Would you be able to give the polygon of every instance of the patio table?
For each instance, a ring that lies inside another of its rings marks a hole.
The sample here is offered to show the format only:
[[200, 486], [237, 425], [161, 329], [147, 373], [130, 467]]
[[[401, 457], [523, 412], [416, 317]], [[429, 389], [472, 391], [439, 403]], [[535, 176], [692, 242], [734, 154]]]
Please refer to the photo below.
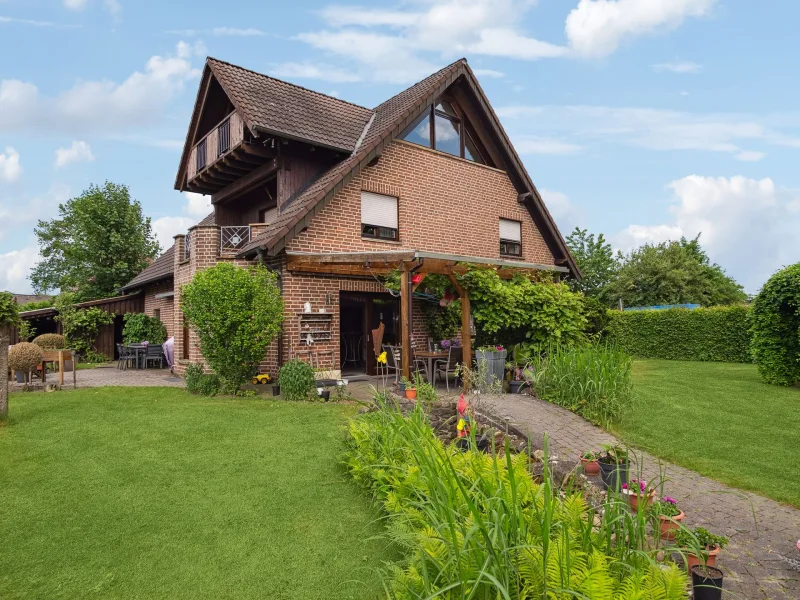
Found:
[[136, 369], [141, 369], [139, 359], [140, 353], [144, 359], [146, 356], [148, 345], [139, 343], [140, 344], [131, 344], [126, 346], [126, 349], [134, 353], [136, 366]]
[[433, 380], [433, 364], [435, 360], [448, 359], [448, 352], [442, 351], [417, 351], [414, 356], [427, 360], [428, 374], [429, 379]]

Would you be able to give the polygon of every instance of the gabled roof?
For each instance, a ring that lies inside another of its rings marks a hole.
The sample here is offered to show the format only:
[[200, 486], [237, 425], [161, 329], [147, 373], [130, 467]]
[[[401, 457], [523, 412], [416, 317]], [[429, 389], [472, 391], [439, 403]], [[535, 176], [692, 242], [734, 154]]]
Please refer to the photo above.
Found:
[[263, 249], [275, 255], [297, 234], [306, 227], [315, 214], [320, 211], [333, 196], [376, 157], [380, 156], [382, 149], [390, 143], [428, 107], [434, 100], [460, 77], [471, 87], [509, 159], [510, 164], [532, 197], [532, 211], [538, 211], [545, 228], [543, 235], [549, 238], [560, 251], [570, 271], [575, 277], [580, 278], [580, 272], [562, 236], [505, 132], [476, 78], [465, 59], [460, 59], [419, 82], [376, 107], [374, 115], [368, 123], [361, 142], [350, 157], [332, 167], [309, 185], [301, 189], [296, 196], [290, 199], [276, 221], [242, 250], [239, 256], [250, 256]]
[[146, 284], [173, 277], [174, 271], [174, 245], [165, 252], [142, 271], [133, 279], [120, 289], [124, 292]]

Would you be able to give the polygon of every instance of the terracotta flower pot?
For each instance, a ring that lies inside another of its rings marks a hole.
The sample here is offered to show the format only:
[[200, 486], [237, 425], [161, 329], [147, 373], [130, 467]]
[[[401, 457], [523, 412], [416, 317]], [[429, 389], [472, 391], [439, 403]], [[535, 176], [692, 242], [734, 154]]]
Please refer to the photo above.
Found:
[[405, 392], [406, 398], [413, 400], [416, 399], [417, 395], [417, 390], [415, 389], [410, 388], [406, 388]]
[[[714, 546], [713, 548], [708, 550], [708, 557], [707, 561], [706, 566], [711, 567], [715, 567], [716, 563], [716, 559], [721, 550], [719, 546]], [[696, 555], [688, 552], [686, 557], [687, 563], [687, 569], [691, 571], [691, 567], [701, 564], [700, 560]]]
[[[644, 494], [638, 494], [628, 489], [625, 493], [627, 495], [630, 506], [633, 511], [637, 511], [638, 509], [640, 497], [641, 498], [645, 497]], [[656, 492], [655, 490], [652, 490], [647, 494], [646, 499], [646, 505], [651, 505], [654, 499]]]
[[671, 541], [675, 539], [676, 532], [680, 527], [680, 522], [685, 518], [685, 514], [682, 510], [679, 514], [673, 517], [669, 517], [661, 515], [659, 516], [661, 535], [661, 540]]
[[597, 475], [600, 473], [600, 469], [599, 464], [597, 460], [592, 460], [581, 458], [581, 463], [583, 467], [585, 475]]

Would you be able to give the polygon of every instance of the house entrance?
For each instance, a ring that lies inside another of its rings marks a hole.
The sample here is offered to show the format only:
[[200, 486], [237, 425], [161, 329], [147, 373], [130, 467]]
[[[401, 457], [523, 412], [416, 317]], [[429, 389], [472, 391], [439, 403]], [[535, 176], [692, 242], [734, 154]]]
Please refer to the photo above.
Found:
[[371, 332], [383, 322], [385, 327], [383, 344], [396, 344], [399, 339], [399, 300], [388, 294], [353, 292], [340, 292], [340, 350], [342, 377], [350, 377], [366, 374], [373, 375], [377, 374], [377, 367]]

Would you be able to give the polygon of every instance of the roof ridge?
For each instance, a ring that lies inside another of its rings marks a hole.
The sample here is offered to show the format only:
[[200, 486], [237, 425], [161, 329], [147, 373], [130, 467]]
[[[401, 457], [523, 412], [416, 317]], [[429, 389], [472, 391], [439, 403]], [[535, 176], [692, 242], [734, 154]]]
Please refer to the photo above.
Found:
[[259, 76], [267, 78], [296, 88], [308, 92], [334, 100], [338, 102], [368, 111], [373, 112], [374, 110], [367, 107], [315, 90], [275, 77], [238, 65], [214, 57], [208, 56], [206, 60], [224, 64], [234, 68], [249, 72]]
[[383, 106], [397, 97], [423, 83], [429, 80], [440, 76], [444, 72], [462, 64], [464, 65], [468, 65], [467, 58], [462, 57], [446, 66], [423, 78], [409, 86], [406, 87], [402, 90], [384, 101], [374, 108], [373, 111], [377, 112], [379, 108]]

